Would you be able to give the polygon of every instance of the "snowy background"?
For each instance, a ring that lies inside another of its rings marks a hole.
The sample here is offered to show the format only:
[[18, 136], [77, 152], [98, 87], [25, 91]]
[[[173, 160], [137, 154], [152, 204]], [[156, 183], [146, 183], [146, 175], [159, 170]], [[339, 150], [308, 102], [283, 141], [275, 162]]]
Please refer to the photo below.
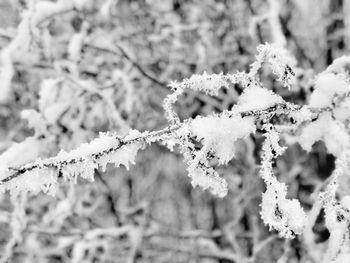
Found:
[[164, 262], [245, 263], [350, 262], [350, 180], [349, 176], [350, 144], [350, 33], [350, 0], [61, 0], [0, 0], [0, 262]]

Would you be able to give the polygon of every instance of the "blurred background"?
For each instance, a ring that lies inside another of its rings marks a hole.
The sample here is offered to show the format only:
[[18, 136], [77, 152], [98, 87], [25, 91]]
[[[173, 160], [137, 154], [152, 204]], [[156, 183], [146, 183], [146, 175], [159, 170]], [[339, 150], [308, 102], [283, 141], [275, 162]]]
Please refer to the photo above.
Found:
[[[130, 128], [142, 131], [161, 129], [167, 125], [162, 106], [163, 99], [170, 93], [169, 82], [175, 80], [180, 81], [194, 74], [246, 71], [255, 58], [257, 45], [274, 41], [275, 26], [285, 37], [285, 47], [295, 56], [297, 81], [290, 90], [281, 87], [271, 76], [269, 70], [262, 70], [261, 77], [266, 87], [281, 95], [285, 100], [304, 105], [313, 87], [313, 77], [324, 69], [337, 57], [348, 54], [350, 46], [350, 2], [342, 0], [283, 0], [279, 1], [243, 0], [88, 0], [75, 2], [77, 7], [43, 17], [34, 31], [25, 39], [30, 41], [17, 46], [10, 52], [14, 71], [8, 96], [0, 105], [0, 153], [31, 136], [39, 141], [37, 155], [43, 158], [56, 155], [61, 149], [70, 150], [98, 136], [98, 132], [115, 131], [124, 134]], [[42, 193], [12, 198], [6, 193], [1, 195], [0, 232], [0, 254], [6, 255], [5, 262], [255, 262], [313, 262], [312, 253], [321, 253], [329, 237], [321, 210], [312, 229], [314, 245], [312, 249], [305, 245], [303, 238], [284, 240], [264, 225], [260, 218], [260, 205], [264, 186], [258, 175], [262, 136], [258, 134], [240, 142], [235, 158], [225, 167], [218, 168], [229, 184], [229, 193], [223, 200], [191, 186], [182, 157], [176, 149], [172, 152], [162, 145], [153, 144], [138, 154], [136, 164], [128, 169], [108, 166], [106, 172], [96, 171], [94, 183], [78, 180], [78, 184], [63, 181], [54, 197]], [[290, 197], [299, 199], [305, 210], [311, 210], [316, 194], [323, 187], [334, 167], [334, 157], [326, 152], [325, 145], [321, 142], [314, 145], [311, 153], [305, 153], [298, 144], [289, 143], [289, 148], [276, 162], [274, 166], [279, 180], [287, 184]], [[175, 108], [182, 119], [219, 112], [232, 108], [243, 88], [236, 84], [232, 89], [220, 91], [218, 98], [188, 91], [178, 102]], [[4, 54], [15, 37], [25, 10], [29, 10], [36, 2], [57, 3], [52, 1], [0, 0], [0, 48], [2, 67], [6, 61]], [[31, 126], [31, 117], [20, 112], [28, 109], [35, 110], [28, 115], [39, 113], [45, 124], [44, 131]], [[348, 182], [343, 182], [341, 192], [347, 193]]]

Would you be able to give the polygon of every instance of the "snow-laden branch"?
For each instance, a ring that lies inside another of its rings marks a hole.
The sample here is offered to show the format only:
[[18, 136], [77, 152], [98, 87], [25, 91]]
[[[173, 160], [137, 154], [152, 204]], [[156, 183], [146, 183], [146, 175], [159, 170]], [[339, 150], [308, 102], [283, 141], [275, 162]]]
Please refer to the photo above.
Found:
[[[140, 133], [136, 131], [131, 131], [128, 136], [122, 138], [110, 133], [101, 134], [100, 137], [89, 143], [84, 144], [76, 149], [69, 152], [61, 151], [57, 156], [43, 160], [39, 159], [32, 163], [17, 167], [7, 167], [1, 166], [0, 171], [2, 176], [1, 183], [3, 189], [16, 190], [20, 191], [25, 189], [36, 192], [42, 190], [49, 192], [56, 182], [57, 177], [49, 172], [55, 170], [62, 173], [68, 180], [70, 176], [82, 175], [86, 179], [93, 180], [94, 169], [100, 167], [104, 170], [107, 163], [112, 162], [117, 166], [121, 164], [128, 168], [130, 163], [133, 163], [137, 152], [144, 144], [159, 140], [165, 135], [171, 132], [176, 127], [168, 127], [160, 131]], [[31, 185], [22, 181], [12, 183], [12, 181], [19, 180], [19, 177], [24, 178], [26, 182], [30, 181], [37, 182], [37, 185]], [[1, 156], [6, 160], [6, 153]], [[42, 175], [43, 181], [39, 182]], [[45, 181], [45, 176], [49, 180]], [[73, 167], [70, 171], [69, 167]]]
[[[311, 95], [309, 105], [299, 105], [287, 102], [279, 95], [264, 87], [259, 78], [259, 71], [263, 64], [267, 63], [276, 77], [285, 87], [293, 83], [294, 73], [290, 63], [291, 59], [285, 50], [266, 44], [258, 47], [258, 54], [248, 73], [242, 72], [231, 74], [211, 74], [195, 75], [180, 82], [174, 82], [169, 85], [173, 91], [164, 101], [164, 108], [169, 126], [161, 130], [140, 132], [132, 129], [127, 136], [122, 137], [114, 133], [104, 133], [90, 143], [86, 143], [69, 152], [61, 151], [57, 156], [45, 159], [35, 159], [16, 166], [14, 161], [17, 155], [26, 147], [31, 147], [35, 139], [28, 139], [21, 144], [14, 146], [0, 156], [0, 187], [2, 191], [8, 190], [13, 193], [29, 191], [35, 194], [42, 191], [54, 194], [59, 176], [66, 180], [77, 180], [78, 175], [93, 182], [95, 169], [105, 170], [107, 163], [112, 163], [116, 166], [123, 165], [128, 169], [130, 163], [134, 163], [137, 152], [151, 143], [158, 142], [173, 150], [174, 145], [182, 153], [188, 166], [187, 170], [193, 186], [199, 186], [222, 198], [229, 192], [227, 182], [215, 169], [215, 165], [225, 165], [235, 156], [235, 145], [238, 140], [247, 138], [258, 131], [263, 133], [265, 140], [262, 151], [262, 162], [260, 174], [266, 185], [266, 191], [263, 196], [261, 217], [269, 227], [278, 231], [280, 235], [289, 238], [302, 233], [307, 221], [307, 216], [297, 199], [287, 199], [287, 186], [275, 178], [272, 163], [287, 148], [278, 144], [283, 133], [291, 133], [296, 141], [308, 152], [316, 141], [323, 140], [328, 151], [340, 158], [348, 148], [350, 140], [346, 122], [350, 117], [349, 107], [350, 99], [350, 90], [348, 80], [341, 69], [347, 60], [343, 59], [318, 76], [315, 82], [315, 90]], [[244, 91], [239, 97], [236, 105], [220, 113], [207, 116], [199, 116], [193, 119], [180, 120], [172, 105], [189, 89], [213, 96], [218, 95], [220, 88], [230, 89], [234, 84], [242, 85]], [[325, 206], [335, 207], [332, 202], [324, 202]], [[336, 86], [332, 89], [328, 89], [332, 85]]]
[[[256, 109], [228, 111], [216, 116], [210, 116], [202, 118], [190, 119], [178, 124], [172, 125], [158, 131], [140, 133], [136, 131], [131, 131], [128, 136], [122, 137], [118, 136], [114, 133], [102, 133], [100, 137], [69, 152], [61, 151], [57, 156], [43, 160], [39, 159], [33, 162], [17, 167], [12, 166], [8, 167], [2, 165], [0, 182], [3, 190], [20, 187], [21, 181], [11, 183], [20, 177], [30, 177], [34, 172], [43, 177], [50, 177], [50, 171], [55, 170], [55, 173], [66, 171], [72, 175], [83, 174], [91, 174], [85, 178], [92, 180], [93, 178], [92, 172], [95, 168], [99, 168], [105, 169], [106, 164], [110, 162], [118, 166], [121, 164], [128, 168], [130, 163], [133, 163], [137, 151], [146, 145], [157, 141], [162, 142], [170, 148], [178, 136], [190, 136], [195, 135], [209, 145], [215, 143], [211, 141], [205, 141], [207, 137], [206, 132], [207, 124], [211, 124], [213, 118], [217, 120], [217, 125], [221, 125], [225, 123], [235, 129], [238, 114], [240, 119], [251, 120], [254, 127], [263, 120], [266, 122], [274, 116], [289, 115], [294, 115], [302, 109], [299, 106], [284, 102], [272, 105], [266, 104], [268, 106], [264, 109]], [[219, 157], [222, 163], [227, 163], [233, 156], [222, 153]], [[220, 129], [216, 126], [211, 126], [215, 129], [211, 132], [211, 136]], [[3, 161], [9, 158], [5, 153], [1, 156]], [[72, 171], [68, 171], [67, 167], [76, 165]], [[53, 181], [43, 182], [44, 184], [56, 182], [56, 177]], [[220, 138], [211, 137], [210, 140], [219, 140]], [[248, 104], [243, 104], [242, 109], [246, 108]], [[317, 116], [320, 112], [314, 112], [313, 115]], [[28, 178], [26, 181], [32, 180], [37, 181], [33, 178]], [[246, 93], [242, 99], [247, 99]], [[29, 186], [23, 185], [24, 189]], [[38, 172], [43, 169], [45, 172]], [[181, 144], [177, 140], [176, 144]], [[216, 150], [220, 150], [219, 145]]]

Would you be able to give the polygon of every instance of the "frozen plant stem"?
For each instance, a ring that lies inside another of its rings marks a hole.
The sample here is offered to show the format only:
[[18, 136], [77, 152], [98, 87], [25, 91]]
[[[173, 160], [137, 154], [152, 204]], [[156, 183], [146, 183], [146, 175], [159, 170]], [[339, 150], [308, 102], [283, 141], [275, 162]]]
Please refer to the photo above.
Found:
[[[285, 87], [289, 88], [293, 83], [295, 75], [293, 68], [294, 61], [290, 54], [281, 47], [266, 44], [259, 46], [255, 62], [251, 64], [249, 72], [239, 72], [232, 74], [211, 74], [194, 75], [180, 82], [173, 82], [169, 85], [173, 92], [164, 101], [164, 109], [169, 125], [162, 130], [141, 132], [131, 129], [128, 135], [121, 137], [114, 133], [105, 133], [89, 143], [83, 144], [69, 152], [62, 151], [56, 156], [42, 160], [37, 159], [30, 163], [18, 166], [5, 164], [7, 159], [3, 157], [5, 165], [0, 166], [0, 188], [3, 192], [7, 190], [16, 194], [28, 191], [36, 194], [41, 191], [54, 194], [57, 186], [58, 175], [62, 175], [63, 179], [77, 181], [78, 175], [90, 181], [94, 180], [95, 168], [105, 170], [107, 163], [113, 163], [117, 166], [123, 165], [128, 169], [130, 163], [134, 164], [137, 151], [156, 141], [166, 146], [172, 151], [175, 145], [184, 158], [192, 185], [210, 191], [218, 197], [225, 197], [228, 191], [228, 184], [214, 168], [211, 160], [215, 159], [218, 165], [225, 165], [235, 157], [235, 144], [237, 140], [244, 139], [257, 132], [262, 132], [265, 138], [262, 151], [262, 162], [260, 174], [266, 185], [266, 191], [263, 195], [261, 216], [265, 224], [278, 231], [279, 235], [289, 239], [303, 233], [308, 218], [297, 199], [287, 199], [287, 186], [283, 183], [279, 182], [274, 174], [272, 163], [286, 148], [279, 145], [279, 140], [283, 133], [293, 133], [300, 129], [300, 135], [296, 136], [296, 141], [306, 150], [310, 150], [314, 142], [324, 140], [328, 150], [339, 158], [348, 147], [349, 137], [341, 120], [349, 118], [341, 107], [348, 102], [350, 93], [347, 80], [338, 73], [343, 58], [317, 77], [315, 90], [311, 95], [309, 105], [299, 105], [285, 101], [281, 96], [264, 87], [260, 79], [259, 72], [262, 66], [267, 64], [278, 81]], [[220, 113], [207, 116], [198, 116], [193, 119], [181, 120], [173, 106], [188, 89], [217, 97], [221, 88], [230, 89], [234, 85], [242, 85], [243, 91], [235, 106]], [[336, 202], [323, 202], [328, 217], [332, 217], [335, 207], [344, 212]], [[332, 91], [328, 88], [333, 82], [337, 85]], [[325, 191], [330, 193], [333, 188]]]
[[[192, 120], [188, 120], [184, 122], [176, 125], [172, 125], [160, 130], [142, 134], [138, 137], [132, 139], [126, 140], [120, 137], [116, 136], [115, 141], [119, 142], [117, 146], [111, 147], [92, 154], [89, 157], [96, 160], [100, 159], [103, 155], [109, 154], [116, 151], [122, 147], [136, 143], [148, 143], [166, 140], [168, 136], [172, 135], [175, 132], [183, 127], [186, 127]], [[69, 165], [86, 161], [86, 157], [76, 158], [71, 158], [63, 159], [54, 157], [24, 165], [19, 167], [8, 167], [8, 169], [12, 174], [0, 180], [0, 184], [4, 184], [30, 171], [46, 168], [59, 169]], [[297, 111], [300, 107], [296, 105], [294, 105], [287, 103], [289, 104], [278, 104], [264, 110], [244, 111], [239, 113], [242, 117], [246, 117], [250, 116], [255, 117], [257, 121], [262, 118], [266, 120], [266, 116], [270, 119], [278, 113], [280, 115], [288, 115], [289, 113]], [[314, 113], [315, 119], [321, 111], [316, 110]]]

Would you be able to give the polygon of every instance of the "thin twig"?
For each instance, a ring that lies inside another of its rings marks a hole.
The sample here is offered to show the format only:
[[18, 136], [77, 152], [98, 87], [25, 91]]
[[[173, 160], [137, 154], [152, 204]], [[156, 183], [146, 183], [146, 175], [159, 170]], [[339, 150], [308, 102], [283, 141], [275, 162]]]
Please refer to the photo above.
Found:
[[52, 19], [57, 16], [72, 12], [73, 11], [77, 11], [77, 9], [73, 6], [72, 6], [68, 8], [67, 9], [58, 11], [51, 14], [45, 17], [39, 21], [38, 20], [37, 26], [40, 26], [47, 21]]
[[[121, 54], [137, 68], [140, 73], [153, 82], [157, 84], [168, 91], [171, 90], [167, 88], [167, 83], [162, 82], [160, 81], [155, 77], [151, 74], [145, 71], [142, 66], [140, 66], [138, 62], [137, 62], [126, 52], [124, 48], [117, 44], [115, 44], [115, 45]], [[109, 48], [97, 46], [95, 45], [86, 43], [85, 46], [99, 51], [109, 53], [115, 55], [119, 55], [119, 53], [115, 50]]]
[[117, 226], [121, 226], [122, 224], [120, 214], [116, 207], [117, 207], [117, 205], [114, 199], [112, 192], [112, 190], [107, 182], [98, 170], [95, 170], [95, 174], [96, 176], [101, 182], [105, 188], [106, 190], [106, 194], [107, 200], [109, 204], [110, 210], [114, 217], [116, 221]]

